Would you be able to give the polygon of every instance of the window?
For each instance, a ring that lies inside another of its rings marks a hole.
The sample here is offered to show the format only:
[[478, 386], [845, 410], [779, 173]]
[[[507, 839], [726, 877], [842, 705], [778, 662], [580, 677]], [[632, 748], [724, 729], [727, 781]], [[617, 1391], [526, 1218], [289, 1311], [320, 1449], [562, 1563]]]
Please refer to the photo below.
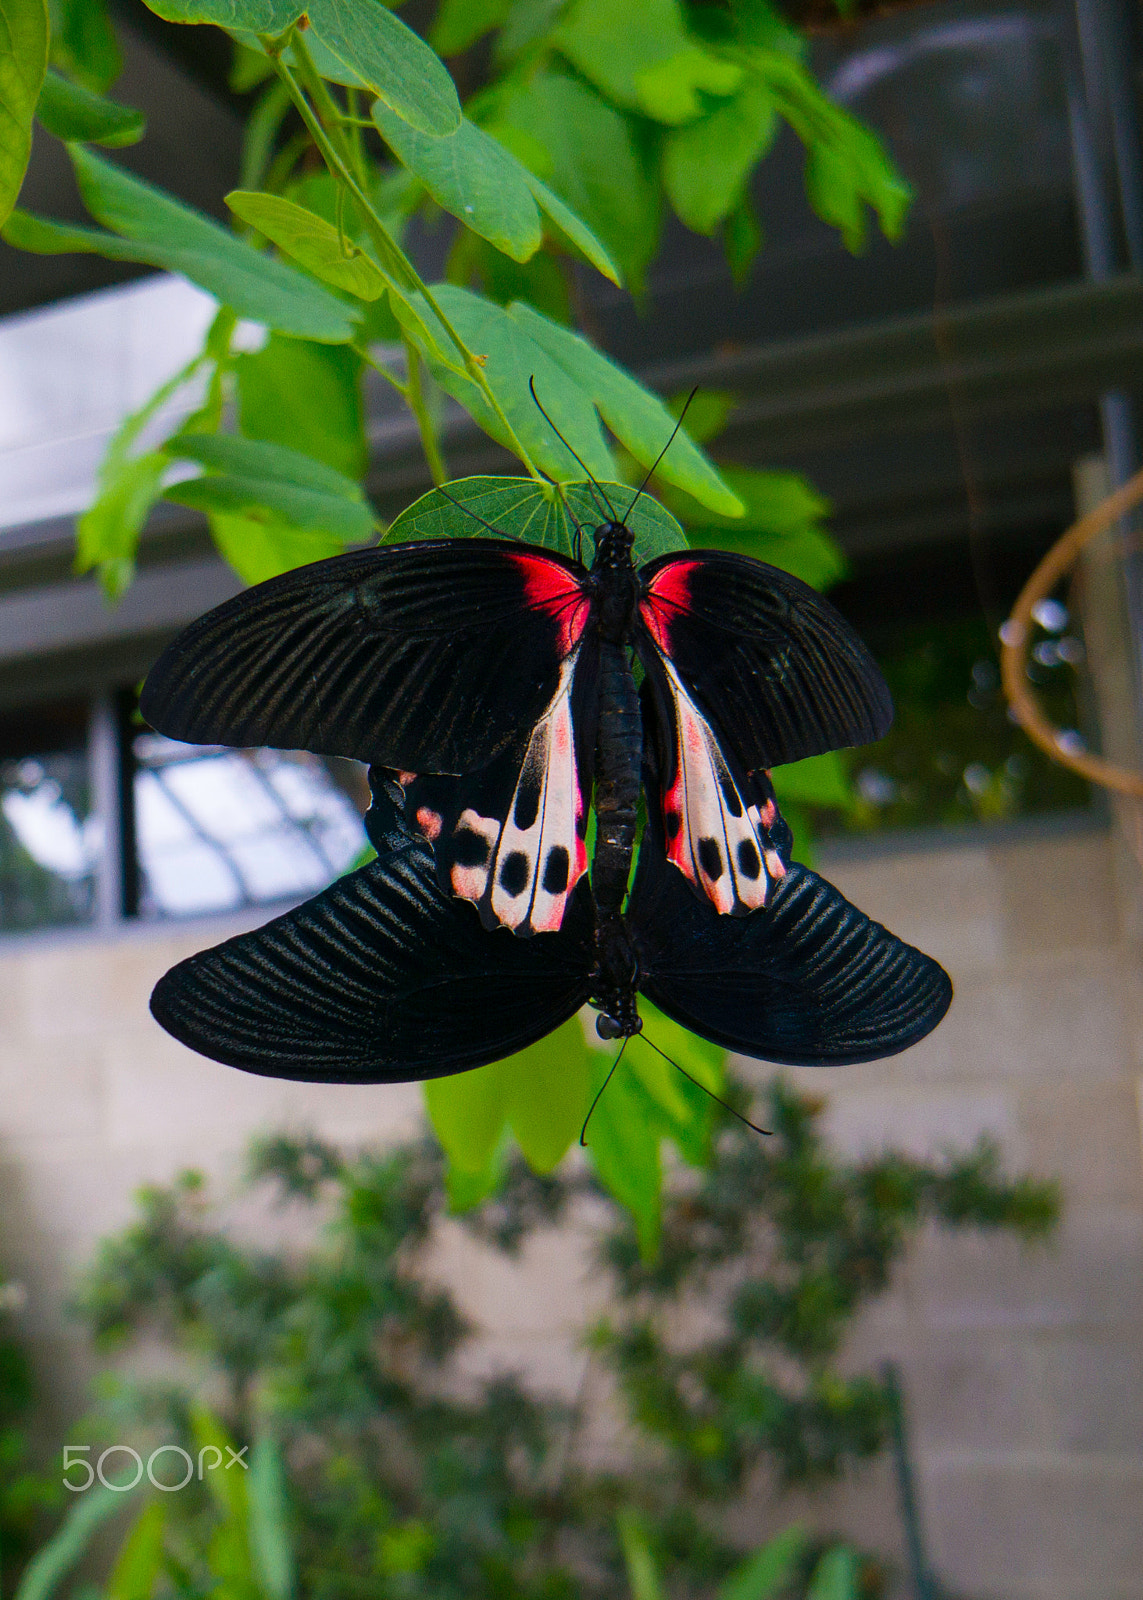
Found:
[[91, 707], [80, 700], [40, 704], [16, 713], [0, 714], [0, 928], [13, 931], [88, 923], [94, 919], [101, 830], [93, 809], [89, 754]]

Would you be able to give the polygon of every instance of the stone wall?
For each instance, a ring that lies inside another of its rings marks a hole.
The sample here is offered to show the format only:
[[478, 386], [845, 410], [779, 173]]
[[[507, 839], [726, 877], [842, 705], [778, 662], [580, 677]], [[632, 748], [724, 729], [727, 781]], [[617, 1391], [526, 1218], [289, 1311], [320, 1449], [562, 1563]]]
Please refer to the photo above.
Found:
[[[928, 1234], [906, 1263], [896, 1287], [860, 1324], [852, 1347], [855, 1362], [897, 1358], [904, 1376], [925, 1529], [936, 1571], [954, 1591], [985, 1600], [1136, 1600], [1143, 1591], [1143, 1167], [1140, 1132], [1143, 1056], [1143, 980], [1137, 936], [1137, 870], [1108, 830], [1087, 823], [1032, 832], [981, 831], [954, 842], [939, 836], [826, 854], [820, 866], [859, 905], [945, 962], [958, 989], [950, 1017], [928, 1041], [891, 1061], [829, 1073], [804, 1070], [790, 1076], [829, 1098], [828, 1131], [843, 1150], [861, 1153], [889, 1143], [924, 1155], [995, 1134], [1013, 1166], [1061, 1179], [1067, 1211], [1056, 1242], [1032, 1251], [990, 1236]], [[172, 961], [237, 929], [232, 922], [124, 932], [112, 940], [55, 937], [0, 944], [0, 1263], [30, 1291], [22, 1322], [51, 1383], [52, 1427], [79, 1411], [91, 1358], [64, 1313], [69, 1283], [99, 1237], [128, 1220], [133, 1189], [190, 1165], [229, 1176], [254, 1130], [315, 1128], [329, 1138], [361, 1143], [403, 1137], [419, 1124], [417, 1088], [314, 1087], [251, 1078], [193, 1056], [161, 1033], [145, 1011], [150, 986]], [[439, 1250], [440, 1271], [489, 1334], [469, 1355], [474, 1367], [525, 1365], [535, 1378], [574, 1393], [585, 1373], [574, 1330], [593, 1302], [586, 1271], [568, 1237], [540, 1236], [516, 1269], [447, 1228]], [[899, 1555], [903, 1546], [892, 1477], [886, 1464], [823, 1500], [767, 1504], [742, 1536], [755, 1537], [797, 1513]]]

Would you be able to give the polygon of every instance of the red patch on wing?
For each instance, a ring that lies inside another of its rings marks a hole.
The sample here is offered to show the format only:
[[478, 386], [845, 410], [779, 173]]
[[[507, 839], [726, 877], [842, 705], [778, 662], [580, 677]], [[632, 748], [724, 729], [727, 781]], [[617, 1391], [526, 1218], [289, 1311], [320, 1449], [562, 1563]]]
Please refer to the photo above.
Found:
[[691, 601], [690, 575], [699, 564], [696, 559], [681, 558], [671, 562], [654, 576], [640, 605], [641, 617], [661, 651], [670, 656], [670, 626], [673, 614], [689, 609]]
[[585, 627], [591, 603], [575, 575], [559, 564], [541, 556], [513, 551], [508, 557], [523, 575], [527, 604], [555, 619], [560, 631], [559, 645], [561, 657], [569, 655], [579, 641]]

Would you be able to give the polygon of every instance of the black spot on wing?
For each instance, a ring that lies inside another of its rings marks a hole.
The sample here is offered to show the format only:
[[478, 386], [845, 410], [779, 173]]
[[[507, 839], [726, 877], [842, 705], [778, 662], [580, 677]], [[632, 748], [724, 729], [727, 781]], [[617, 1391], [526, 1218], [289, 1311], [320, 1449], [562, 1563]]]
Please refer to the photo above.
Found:
[[521, 772], [514, 805], [513, 818], [516, 827], [522, 832], [526, 832], [534, 823], [538, 812], [541, 789], [541, 773], [538, 769], [538, 764], [528, 759]]
[[567, 887], [570, 869], [570, 858], [567, 848], [559, 844], [548, 851], [542, 881], [542, 887], [547, 894], [556, 895], [563, 893]]
[[507, 856], [502, 865], [499, 876], [499, 884], [509, 896], [515, 897], [522, 893], [528, 882], [530, 862], [528, 857], [523, 851], [513, 851]]
[[462, 828], [455, 833], [452, 848], [452, 855], [457, 864], [464, 867], [486, 866], [490, 853], [490, 844], [488, 839], [474, 830]]
[[723, 875], [724, 867], [721, 851], [716, 840], [710, 837], [702, 837], [699, 841], [697, 853], [700, 865], [704, 873], [711, 881], [715, 882]]
[[755, 882], [759, 876], [761, 864], [757, 850], [752, 840], [742, 840], [739, 844], [737, 854], [739, 872], [745, 878]]
[[741, 816], [743, 809], [740, 795], [728, 771], [723, 770], [718, 773], [720, 787], [725, 805], [727, 810], [732, 817], [737, 818]]

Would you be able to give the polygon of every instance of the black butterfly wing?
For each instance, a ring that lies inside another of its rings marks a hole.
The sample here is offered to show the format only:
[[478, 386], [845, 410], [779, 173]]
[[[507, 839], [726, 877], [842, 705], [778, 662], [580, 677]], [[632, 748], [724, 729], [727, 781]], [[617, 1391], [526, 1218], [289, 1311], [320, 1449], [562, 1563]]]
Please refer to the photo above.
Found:
[[334, 883], [321, 894], [255, 932], [238, 936], [178, 964], [161, 979], [152, 996], [151, 1013], [172, 1036], [207, 1057], [262, 1075], [311, 1081], [377, 1083], [425, 1079], [459, 1072], [502, 1058], [541, 1038], [573, 1014], [587, 999], [594, 913], [586, 880], [572, 897], [560, 933], [538, 940], [519, 940], [504, 931], [488, 933], [473, 908], [445, 894], [438, 883], [429, 846], [405, 832], [389, 803], [387, 815], [375, 798], [370, 833], [383, 850], [376, 860]]
[[944, 1016], [952, 997], [951, 981], [937, 962], [893, 935], [849, 903], [836, 888], [802, 865], [790, 864], [764, 908], [741, 920], [721, 916], [691, 892], [682, 876], [672, 870], [657, 838], [642, 847], [627, 915], [639, 961], [641, 991], [666, 1014], [712, 1042], [753, 1057], [789, 1065], [839, 1065], [876, 1059], [902, 1051], [928, 1034]]
[[711, 720], [721, 742], [746, 773], [880, 738], [890, 727], [893, 708], [885, 681], [862, 640], [829, 603], [794, 576], [748, 557], [716, 550], [661, 557], [641, 569], [640, 627], [637, 646], [645, 665], [666, 680], [672, 667], [683, 688]]
[[462, 772], [492, 760], [520, 729], [533, 723], [556, 688], [561, 661], [576, 647], [591, 609], [582, 589], [584, 568], [560, 556], [493, 539], [440, 539], [352, 552], [292, 571], [252, 588], [197, 620], [171, 643], [146, 679], [141, 699], [142, 714], [159, 732], [186, 742], [305, 749], [413, 771]]

